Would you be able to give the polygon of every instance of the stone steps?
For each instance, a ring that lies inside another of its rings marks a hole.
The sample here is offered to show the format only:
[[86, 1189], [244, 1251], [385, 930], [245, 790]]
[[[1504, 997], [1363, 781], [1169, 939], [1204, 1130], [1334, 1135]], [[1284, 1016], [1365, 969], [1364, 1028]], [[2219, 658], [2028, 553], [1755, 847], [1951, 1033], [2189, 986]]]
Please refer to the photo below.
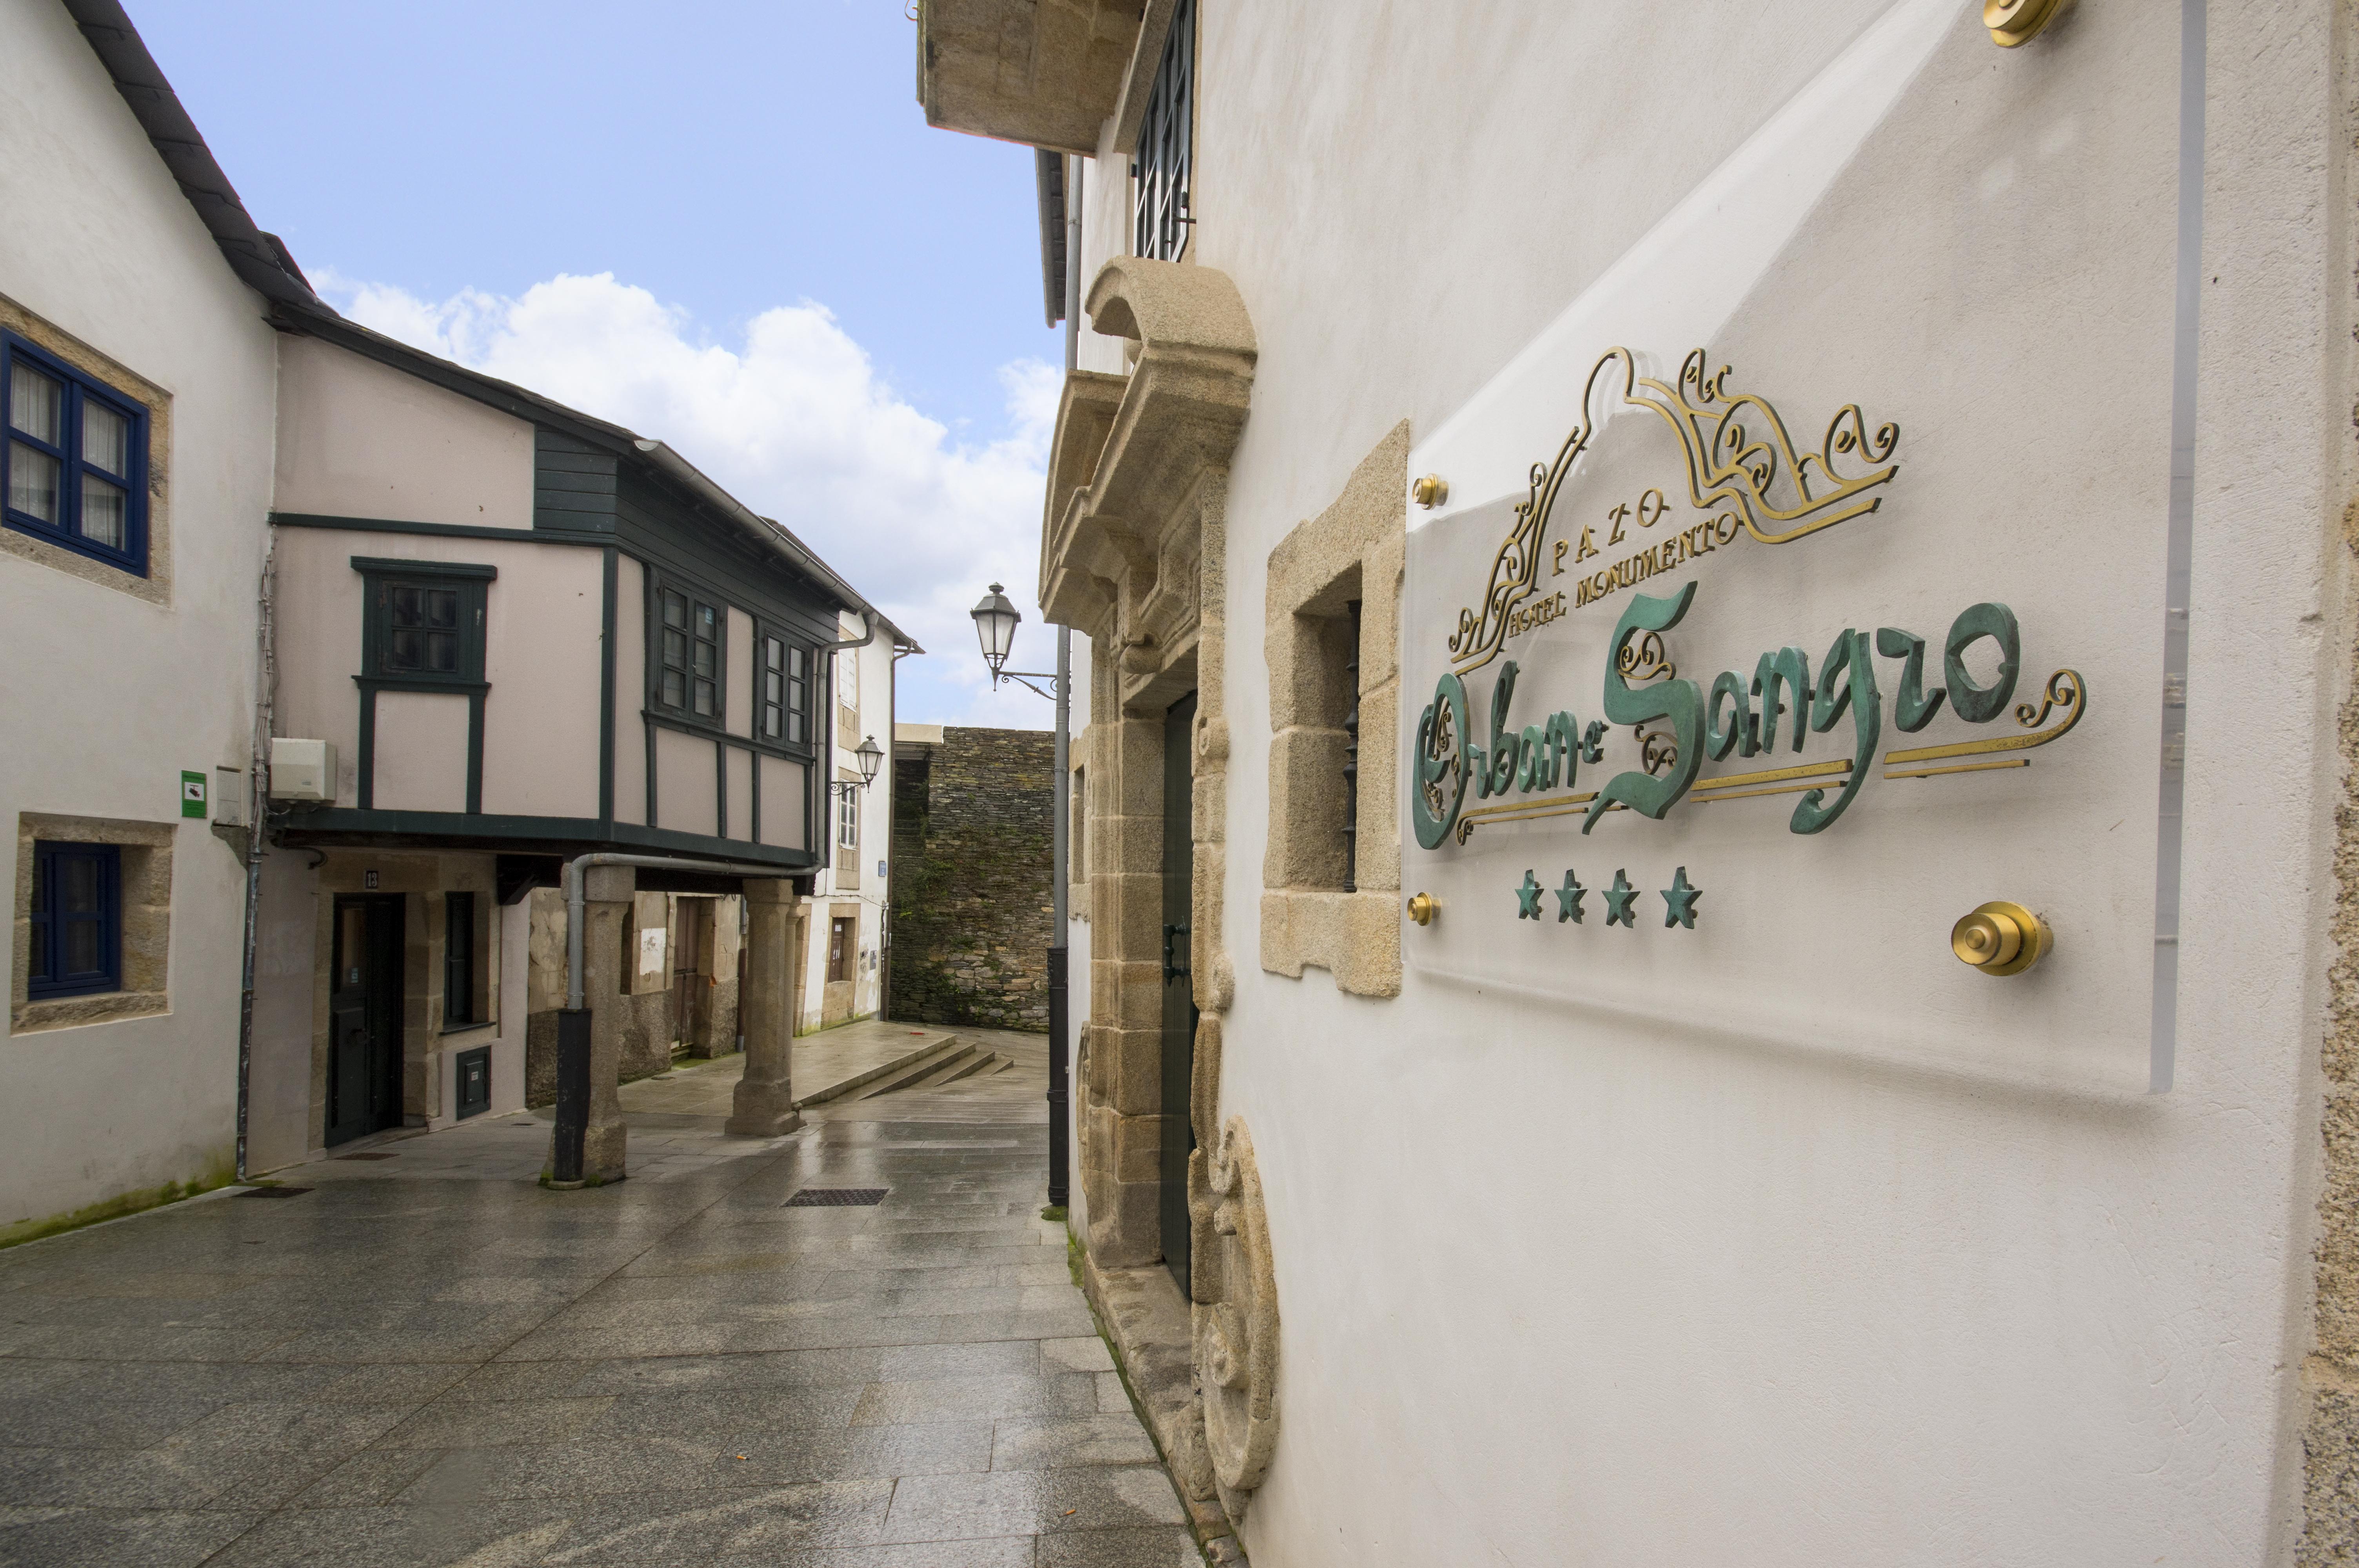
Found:
[[987, 1056], [977, 1044], [952, 1035], [895, 1070], [876, 1076], [852, 1097], [865, 1100], [934, 1081], [948, 1068]]
[[866, 1098], [869, 1094], [889, 1092], [933, 1071], [943, 1063], [976, 1050], [974, 1045], [951, 1035], [928, 1043], [835, 1083], [826, 1085], [795, 1099], [797, 1109], [848, 1098]]

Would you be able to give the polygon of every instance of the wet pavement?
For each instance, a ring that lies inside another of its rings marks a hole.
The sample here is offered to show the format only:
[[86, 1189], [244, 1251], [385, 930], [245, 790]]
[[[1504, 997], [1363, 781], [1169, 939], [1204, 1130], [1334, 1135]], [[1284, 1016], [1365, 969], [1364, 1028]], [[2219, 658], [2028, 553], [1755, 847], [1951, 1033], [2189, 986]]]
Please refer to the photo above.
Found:
[[[882, 1102], [778, 1141], [720, 1140], [683, 1115], [633, 1116], [633, 1180], [566, 1195], [533, 1184], [546, 1122], [503, 1117], [279, 1173], [292, 1195], [219, 1195], [0, 1254], [0, 1563], [316, 1568], [347, 1564], [690, 1564], [728, 1568], [1181, 1568], [1200, 1563], [1176, 1498], [1069, 1274], [1063, 1226], [1040, 1221], [1047, 1131], [1034, 1106], [1006, 1091], [967, 1095], [957, 1119], [876, 1119]], [[799, 1192], [884, 1188], [874, 1206], [786, 1206]]]

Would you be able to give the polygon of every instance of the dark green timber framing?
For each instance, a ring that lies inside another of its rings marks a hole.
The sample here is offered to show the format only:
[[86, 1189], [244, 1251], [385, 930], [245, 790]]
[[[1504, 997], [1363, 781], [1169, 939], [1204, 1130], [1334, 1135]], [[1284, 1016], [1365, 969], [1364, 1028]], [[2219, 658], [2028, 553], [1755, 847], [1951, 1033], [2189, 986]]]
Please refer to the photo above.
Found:
[[599, 812], [601, 823], [610, 833], [614, 815], [615, 762], [614, 708], [617, 681], [616, 654], [618, 578], [618, 551], [610, 546], [603, 550], [602, 591]]
[[307, 809], [298, 807], [288, 817], [285, 838], [289, 845], [439, 846], [472, 849], [496, 848], [514, 853], [575, 854], [592, 849], [669, 853], [777, 865], [783, 874], [811, 871], [819, 861], [815, 852], [620, 823], [607, 832], [597, 819], [324, 807]]
[[[350, 565], [364, 579], [362, 673], [353, 678], [359, 689], [357, 794], [360, 808], [373, 809], [377, 697], [384, 691], [467, 697], [469, 710], [465, 788], [466, 812], [481, 813], [485, 698], [486, 596], [498, 571], [489, 565], [436, 560], [353, 557]], [[457, 588], [460, 606], [457, 669], [448, 674], [386, 670], [383, 659], [388, 632], [386, 588], [390, 582], [402, 579], [440, 580]]]
[[[484, 816], [482, 790], [485, 675], [480, 663], [462, 679], [381, 670], [365, 659], [360, 676], [359, 807], [298, 811], [289, 825], [289, 841], [397, 843], [408, 838], [471, 849], [558, 854], [606, 847], [757, 860], [804, 873], [832, 859], [832, 791], [824, 775], [836, 720], [832, 661], [818, 651], [841, 639], [844, 610], [876, 619], [876, 612], [786, 528], [748, 513], [658, 443], [333, 317], [280, 308], [270, 318], [279, 330], [318, 338], [531, 424], [534, 430], [532, 526], [496, 527], [292, 513], [272, 514], [275, 526], [596, 548], [602, 552], [598, 814], [595, 819]], [[649, 708], [653, 667], [660, 656], [653, 589], [659, 578], [750, 616], [756, 630], [755, 648], [728, 650], [724, 680], [755, 680], [754, 729], [761, 722], [758, 647], [767, 631], [812, 653], [810, 730], [804, 745], [782, 744], [649, 711], [643, 715], [647, 823], [616, 822], [618, 747], [629, 743], [627, 684], [640, 682], [642, 709]], [[466, 813], [377, 811], [374, 800], [375, 692], [413, 689], [470, 696]], [[707, 837], [659, 827], [658, 729], [676, 729], [714, 742], [716, 827], [723, 836], [741, 822], [747, 838]], [[761, 830], [763, 757], [805, 768], [803, 849], [749, 842]], [[644, 667], [621, 668], [618, 653], [620, 559], [626, 554], [643, 566]], [[729, 789], [730, 748], [752, 755], [750, 788]], [[880, 620], [878, 633], [903, 648], [916, 645]], [[436, 562], [386, 563], [404, 571], [431, 571]]]

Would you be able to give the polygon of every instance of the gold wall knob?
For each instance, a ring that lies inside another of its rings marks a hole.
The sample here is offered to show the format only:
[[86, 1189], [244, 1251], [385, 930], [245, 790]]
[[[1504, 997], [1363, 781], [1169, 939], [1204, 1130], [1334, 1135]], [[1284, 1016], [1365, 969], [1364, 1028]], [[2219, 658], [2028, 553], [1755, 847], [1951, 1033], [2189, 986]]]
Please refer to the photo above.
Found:
[[2042, 918], [2022, 905], [2006, 901], [1983, 903], [1955, 924], [1951, 935], [1951, 950], [1961, 961], [1987, 975], [2003, 976], [2021, 973], [2037, 964], [2052, 945], [2052, 931]]
[[2069, 9], [2072, 0], [1985, 0], [1982, 18], [1995, 43], [2006, 48], [2017, 47], [2031, 40]]
[[1429, 474], [1417, 479], [1412, 484], [1412, 496], [1418, 505], [1426, 509], [1431, 509], [1443, 503], [1447, 499], [1449, 489], [1448, 482], [1437, 474]]
[[1407, 911], [1409, 920], [1421, 926], [1430, 925], [1438, 912], [1438, 903], [1428, 894], [1421, 892], [1409, 898], [1407, 902]]

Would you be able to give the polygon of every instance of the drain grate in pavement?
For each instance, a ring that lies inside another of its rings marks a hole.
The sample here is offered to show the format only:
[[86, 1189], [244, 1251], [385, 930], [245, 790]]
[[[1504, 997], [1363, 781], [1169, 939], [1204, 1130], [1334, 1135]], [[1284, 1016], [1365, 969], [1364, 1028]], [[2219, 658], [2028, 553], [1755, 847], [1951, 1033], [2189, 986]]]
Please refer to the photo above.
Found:
[[333, 1158], [342, 1161], [382, 1161], [399, 1157], [394, 1152], [362, 1152]]
[[262, 1197], [266, 1198], [287, 1198], [303, 1195], [312, 1191], [308, 1187], [274, 1185], [249, 1187], [236, 1195], [240, 1198]]
[[782, 1206], [871, 1206], [880, 1204], [889, 1192], [890, 1188], [806, 1188], [792, 1195]]

